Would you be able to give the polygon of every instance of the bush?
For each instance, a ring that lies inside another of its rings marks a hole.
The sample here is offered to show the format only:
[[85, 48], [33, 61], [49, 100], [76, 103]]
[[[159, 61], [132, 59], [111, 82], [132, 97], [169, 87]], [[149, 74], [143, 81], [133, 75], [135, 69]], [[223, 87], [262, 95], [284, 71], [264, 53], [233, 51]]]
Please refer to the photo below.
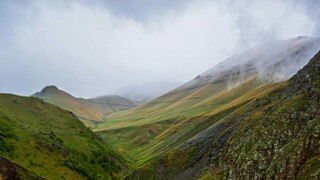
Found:
[[74, 159], [67, 159], [69, 160], [65, 160], [63, 164], [70, 169], [77, 172], [82, 175], [88, 178], [89, 179], [97, 179], [97, 173], [92, 169], [81, 162]]

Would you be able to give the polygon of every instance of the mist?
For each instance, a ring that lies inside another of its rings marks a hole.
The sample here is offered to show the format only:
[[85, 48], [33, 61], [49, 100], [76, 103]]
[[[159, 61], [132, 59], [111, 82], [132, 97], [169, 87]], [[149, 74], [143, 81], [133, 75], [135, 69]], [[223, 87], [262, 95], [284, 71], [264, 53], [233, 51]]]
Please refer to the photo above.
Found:
[[173, 2], [169, 1], [155, 2], [140, 0], [129, 3], [97, 0], [93, 1], [80, 0], [64, 1], [13, 1], [5, 0], [0, 2], [0, 92], [13, 93], [21, 95], [30, 95], [48, 85], [54, 85], [77, 96], [86, 97], [93, 97], [110, 93], [124, 87], [157, 81], [167, 81], [184, 82], [209, 69], [236, 53], [261, 43], [301, 36], [319, 36], [319, 1], [284, 1], [270, 0], [234, 2], [230, 0], [225, 1], [193, 0]]
[[253, 48], [248, 50], [242, 54], [233, 57], [205, 73], [215, 72], [216, 76], [220, 76], [221, 70], [226, 72], [232, 70], [227, 81], [227, 87], [229, 91], [242, 84], [250, 78], [255, 77], [257, 83], [274, 83], [286, 81], [296, 74], [301, 69], [320, 51], [320, 38], [297, 37], [288, 40], [276, 41]]

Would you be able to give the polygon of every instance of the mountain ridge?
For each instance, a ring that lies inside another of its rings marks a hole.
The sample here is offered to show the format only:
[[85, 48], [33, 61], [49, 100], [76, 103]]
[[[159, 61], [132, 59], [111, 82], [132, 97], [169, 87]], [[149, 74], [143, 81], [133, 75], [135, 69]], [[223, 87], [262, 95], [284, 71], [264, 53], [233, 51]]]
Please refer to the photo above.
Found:
[[[92, 127], [98, 123], [103, 121], [105, 117], [114, 112], [128, 109], [136, 106], [136, 104], [130, 100], [119, 96], [115, 97], [111, 96], [107, 99], [100, 100], [96, 98], [97, 99], [91, 99], [77, 98], [66, 92], [57, 88], [56, 86], [52, 85], [51, 86], [47, 86], [42, 89], [42, 91], [35, 93], [33, 96], [41, 99], [47, 102], [58, 106], [64, 109], [71, 111], [77, 115], [87, 126]], [[111, 101], [111, 104], [105, 103], [107, 101]]]

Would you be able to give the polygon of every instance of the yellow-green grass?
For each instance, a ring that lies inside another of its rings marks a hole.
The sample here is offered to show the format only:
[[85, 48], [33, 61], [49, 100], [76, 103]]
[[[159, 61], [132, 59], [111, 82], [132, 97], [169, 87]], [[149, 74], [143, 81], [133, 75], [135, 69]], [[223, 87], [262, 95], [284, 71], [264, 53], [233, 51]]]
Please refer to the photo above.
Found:
[[[178, 93], [164, 96], [139, 107], [126, 111], [114, 114], [110, 116], [94, 130], [96, 132], [104, 137], [109, 139], [119, 150], [125, 153], [139, 166], [175, 148], [185, 141], [226, 116], [253, 99], [263, 96], [271, 91], [284, 85], [286, 83], [275, 84], [271, 82], [257, 82], [256, 77], [250, 77], [244, 81], [239, 86], [229, 90], [224, 82], [203, 86], [198, 89], [193, 89], [191, 93], [183, 92], [185, 97]], [[175, 100], [182, 98], [179, 102]]]
[[[190, 94], [183, 98], [181, 97], [180, 93], [170, 95], [166, 95], [143, 105], [126, 111], [113, 114], [107, 117], [107, 119], [96, 128], [93, 130], [98, 131], [109, 130], [123, 128], [133, 126], [139, 126], [173, 118], [196, 116], [197, 115], [211, 112], [216, 107], [220, 107], [223, 105], [232, 104], [231, 102], [241, 96], [246, 94], [250, 94], [243, 99], [257, 96], [250, 96], [257, 92], [253, 90], [259, 89], [264, 91], [265, 86], [272, 86], [272, 83], [257, 83], [255, 76], [242, 83], [242, 85], [230, 90], [226, 89], [226, 85], [223, 81], [219, 84], [211, 84], [201, 87], [195, 91], [195, 90]], [[179, 96], [180, 100], [172, 100]]]
[[72, 112], [77, 115], [77, 117], [81, 118], [81, 120], [83, 120], [86, 125], [93, 125], [93, 122], [101, 122], [107, 114], [114, 112], [113, 110], [107, 108], [100, 104], [88, 101], [84, 99], [78, 98], [76, 98], [69, 94], [63, 91], [58, 89], [55, 87], [48, 87], [43, 90], [45, 92], [36, 93], [35, 96], [40, 98], [44, 100], [44, 101], [55, 105]]

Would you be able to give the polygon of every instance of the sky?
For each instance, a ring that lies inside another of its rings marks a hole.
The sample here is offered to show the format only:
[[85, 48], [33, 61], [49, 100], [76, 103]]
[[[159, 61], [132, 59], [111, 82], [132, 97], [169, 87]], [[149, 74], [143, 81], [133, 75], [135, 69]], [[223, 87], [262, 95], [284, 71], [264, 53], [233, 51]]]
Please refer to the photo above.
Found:
[[213, 67], [232, 55], [255, 45], [279, 39], [287, 39], [299, 36], [320, 36], [320, 1], [316, 0], [245, 0], [239, 1], [223, 0], [88, 0], [0, 0], [0, 92], [24, 95], [30, 95], [40, 90], [47, 85], [54, 85], [78, 97], [93, 97], [110, 93], [127, 86], [158, 81], [164, 81], [185, 82]]

